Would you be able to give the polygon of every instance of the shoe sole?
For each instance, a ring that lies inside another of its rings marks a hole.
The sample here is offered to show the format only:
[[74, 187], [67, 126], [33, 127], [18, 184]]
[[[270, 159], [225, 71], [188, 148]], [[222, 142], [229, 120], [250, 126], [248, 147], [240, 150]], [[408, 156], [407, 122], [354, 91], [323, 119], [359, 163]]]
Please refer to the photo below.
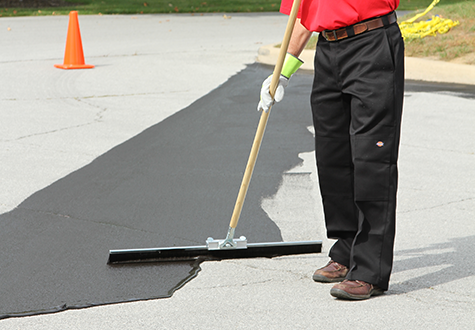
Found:
[[341, 299], [348, 300], [363, 300], [368, 299], [372, 296], [376, 296], [381, 295], [384, 293], [382, 290], [373, 289], [368, 295], [354, 295], [347, 292], [343, 290], [339, 289], [332, 288], [329, 293], [334, 297]]
[[331, 283], [342, 282], [345, 278], [346, 277], [334, 278], [329, 278], [322, 275], [314, 274], [312, 278], [313, 278], [314, 281], [324, 283]]

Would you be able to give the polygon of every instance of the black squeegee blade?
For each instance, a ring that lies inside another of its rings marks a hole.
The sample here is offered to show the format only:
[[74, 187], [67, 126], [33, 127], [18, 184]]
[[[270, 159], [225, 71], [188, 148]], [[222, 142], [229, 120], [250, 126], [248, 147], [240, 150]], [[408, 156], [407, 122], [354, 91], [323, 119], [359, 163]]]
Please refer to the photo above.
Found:
[[194, 260], [200, 258], [207, 260], [216, 260], [229, 259], [250, 258], [265, 257], [269, 258], [286, 255], [290, 255], [316, 253], [321, 253], [322, 241], [301, 241], [299, 242], [282, 242], [260, 243], [248, 243], [247, 248], [241, 249], [228, 249], [208, 250], [207, 246], [170, 247], [166, 248], [153, 248], [120, 250], [110, 250], [108, 264], [140, 262], [164, 262]]

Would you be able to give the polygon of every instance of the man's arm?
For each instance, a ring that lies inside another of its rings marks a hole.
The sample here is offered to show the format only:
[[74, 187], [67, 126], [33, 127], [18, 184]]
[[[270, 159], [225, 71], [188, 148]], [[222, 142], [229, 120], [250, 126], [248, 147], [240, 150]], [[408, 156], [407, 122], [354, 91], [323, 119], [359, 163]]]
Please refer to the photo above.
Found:
[[301, 23], [300, 19], [296, 19], [294, 26], [293, 32], [289, 43], [288, 52], [296, 57], [299, 57], [301, 53], [304, 49], [308, 42], [313, 32], [307, 30]]

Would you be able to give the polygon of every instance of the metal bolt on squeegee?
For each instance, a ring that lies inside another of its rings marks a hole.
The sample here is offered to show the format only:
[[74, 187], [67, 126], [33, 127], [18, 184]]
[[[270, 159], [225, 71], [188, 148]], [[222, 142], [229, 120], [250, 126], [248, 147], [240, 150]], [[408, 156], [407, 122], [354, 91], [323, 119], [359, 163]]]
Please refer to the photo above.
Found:
[[238, 239], [233, 239], [234, 235], [235, 228], [230, 227], [227, 235], [224, 240], [216, 240], [210, 237], [206, 240], [206, 243], [208, 250], [232, 249], [247, 249], [247, 240], [245, 236], [242, 236]]

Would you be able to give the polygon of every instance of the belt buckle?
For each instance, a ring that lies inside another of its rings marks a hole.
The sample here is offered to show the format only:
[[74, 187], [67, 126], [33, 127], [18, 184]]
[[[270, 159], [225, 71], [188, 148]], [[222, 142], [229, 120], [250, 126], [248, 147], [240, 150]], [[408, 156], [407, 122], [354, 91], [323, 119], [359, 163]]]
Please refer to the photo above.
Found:
[[[323, 31], [323, 35], [325, 39], [326, 40], [330, 42], [335, 41], [339, 40], [338, 39], [337, 35], [336, 30], [330, 30], [332, 31], [325, 30], [327, 31]], [[335, 39], [333, 40], [332, 41], [329, 37], [330, 34], [331, 36], [331, 32], [332, 33]]]

